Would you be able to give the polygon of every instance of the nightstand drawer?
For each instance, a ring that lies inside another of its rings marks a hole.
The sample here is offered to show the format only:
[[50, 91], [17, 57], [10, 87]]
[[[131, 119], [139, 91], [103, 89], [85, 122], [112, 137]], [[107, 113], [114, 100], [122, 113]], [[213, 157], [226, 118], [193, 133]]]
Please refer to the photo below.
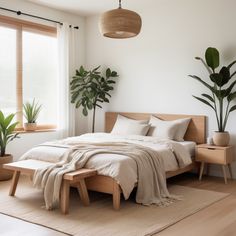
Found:
[[209, 148], [198, 148], [197, 151], [196, 160], [198, 161], [202, 161], [208, 163], [222, 164], [226, 164], [227, 163], [226, 158], [225, 151], [223, 149]]

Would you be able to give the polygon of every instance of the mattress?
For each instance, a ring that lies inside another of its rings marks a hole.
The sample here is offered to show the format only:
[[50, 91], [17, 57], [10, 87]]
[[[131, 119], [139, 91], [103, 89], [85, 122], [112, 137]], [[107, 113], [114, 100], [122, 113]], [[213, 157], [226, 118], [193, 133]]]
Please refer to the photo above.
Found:
[[[22, 156], [22, 159], [33, 159], [57, 163], [62, 160], [64, 153], [69, 149], [67, 148], [82, 142], [89, 143], [120, 142], [127, 142], [151, 148], [157, 151], [158, 157], [162, 159], [165, 172], [179, 170], [179, 166], [175, 155], [169, 146], [171, 141], [167, 140], [160, 140], [154, 137], [140, 136], [116, 136], [104, 133], [97, 133], [95, 134], [87, 134], [62, 140], [55, 143], [52, 142], [43, 144], [30, 150]], [[85, 168], [96, 169], [99, 175], [109, 176], [116, 180], [121, 187], [126, 200], [129, 196], [129, 195], [136, 184], [138, 179], [137, 166], [136, 162], [131, 158], [127, 156], [113, 153], [103, 153], [101, 154], [97, 154], [91, 157], [86, 163]], [[182, 151], [181, 160], [187, 165], [192, 163], [191, 156], [194, 151], [195, 143], [191, 142], [181, 142], [184, 148], [180, 145], [178, 145]], [[176, 150], [174, 151], [180, 152], [180, 150]]]
[[184, 141], [182, 142], [178, 142], [181, 144], [187, 149], [191, 156], [192, 157], [196, 156], [195, 155], [195, 153], [196, 143], [191, 141]]

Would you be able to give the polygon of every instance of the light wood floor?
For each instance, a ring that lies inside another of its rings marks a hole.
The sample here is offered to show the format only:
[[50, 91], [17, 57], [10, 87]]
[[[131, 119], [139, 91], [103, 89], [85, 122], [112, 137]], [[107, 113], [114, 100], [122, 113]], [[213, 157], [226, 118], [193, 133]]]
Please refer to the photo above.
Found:
[[[210, 236], [232, 236], [236, 235], [236, 181], [230, 181], [226, 186], [224, 183], [222, 178], [210, 177], [204, 177], [202, 182], [199, 182], [197, 176], [192, 174], [186, 174], [172, 178], [168, 182], [172, 184], [176, 184], [195, 188], [204, 189], [229, 193], [232, 195], [216, 203], [181, 221], [156, 235], [159, 236], [184, 236], [182, 235], [195, 236], [203, 235]], [[33, 235], [36, 236], [64, 236], [66, 235], [61, 233], [36, 225], [32, 224], [10, 217], [0, 214], [0, 236], [16, 236], [20, 235], [29, 236]]]

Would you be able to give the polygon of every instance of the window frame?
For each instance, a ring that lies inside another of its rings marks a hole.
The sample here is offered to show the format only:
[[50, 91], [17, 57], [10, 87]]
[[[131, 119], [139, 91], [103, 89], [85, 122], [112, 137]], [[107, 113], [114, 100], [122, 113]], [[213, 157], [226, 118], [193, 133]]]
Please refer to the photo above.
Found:
[[[23, 124], [23, 73], [23, 68], [22, 57], [23, 59], [22, 50], [23, 46], [22, 41], [22, 33], [23, 31], [36, 33], [53, 37], [57, 37], [57, 31], [56, 27], [49, 26], [36, 23], [18, 19], [6, 16], [0, 15], [0, 26], [11, 28], [16, 30], [16, 119], [19, 123], [15, 131], [20, 132], [24, 131]], [[40, 124], [38, 125], [37, 126], [37, 130], [55, 130], [58, 126], [54, 124]]]

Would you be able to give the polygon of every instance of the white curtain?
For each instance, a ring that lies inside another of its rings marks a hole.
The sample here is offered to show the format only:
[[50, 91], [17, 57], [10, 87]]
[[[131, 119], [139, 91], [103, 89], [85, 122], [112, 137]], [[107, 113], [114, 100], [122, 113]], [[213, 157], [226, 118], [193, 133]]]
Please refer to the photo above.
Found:
[[71, 104], [70, 87], [70, 81], [72, 77], [75, 73], [77, 63], [76, 59], [77, 59], [76, 55], [78, 52], [78, 29], [74, 29], [73, 27], [69, 27], [69, 24], [63, 22], [63, 25], [58, 25], [58, 45], [59, 67], [59, 71], [58, 106], [58, 125], [61, 139], [66, 137], [75, 136], [75, 111], [74, 104]]

